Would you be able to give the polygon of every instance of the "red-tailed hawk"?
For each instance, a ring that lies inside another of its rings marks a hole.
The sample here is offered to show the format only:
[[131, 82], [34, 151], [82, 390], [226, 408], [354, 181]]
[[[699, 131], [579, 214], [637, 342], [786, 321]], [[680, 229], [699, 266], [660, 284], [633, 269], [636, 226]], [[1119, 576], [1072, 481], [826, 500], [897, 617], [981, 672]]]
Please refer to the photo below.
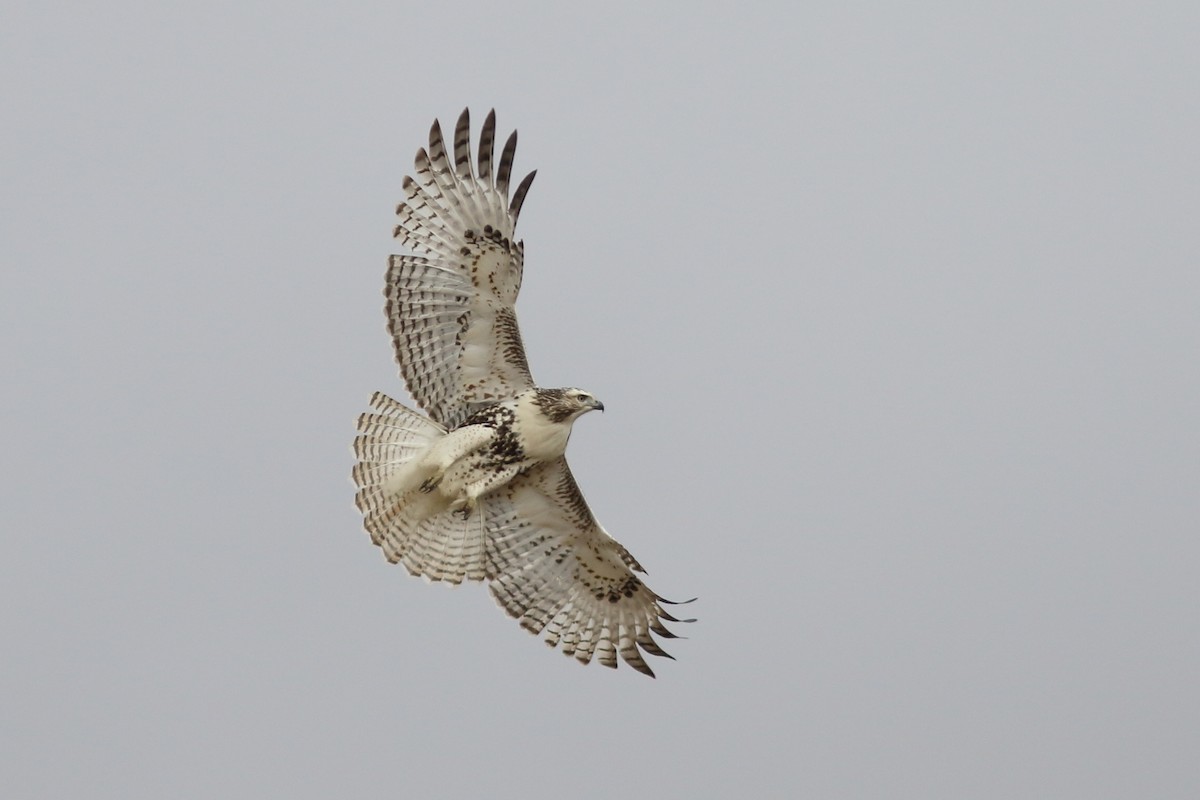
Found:
[[464, 110], [456, 125], [451, 164], [439, 124], [433, 123], [427, 148], [416, 153], [416, 179], [405, 177], [395, 236], [416, 254], [391, 256], [385, 289], [387, 322], [407, 389], [427, 417], [378, 392], [358, 422], [353, 475], [365, 527], [389, 561], [403, 563], [410, 573], [436, 581], [486, 580], [494, 599], [524, 627], [585, 664], [595, 656], [604, 666], [617, 667], [618, 656], [639, 671], [654, 676], [641, 653], [667, 656], [652, 636], [673, 637], [662, 621], [677, 621], [635, 573], [644, 572], [636, 560], [597, 523], [574, 480], [564, 455], [572, 424], [580, 415], [604, 405], [584, 390], [536, 388], [526, 360], [514, 308], [522, 279], [523, 243], [513, 238], [518, 216], [535, 172], [524, 178], [509, 201], [509, 183], [517, 138], [514, 131], [494, 164], [495, 115], [490, 112], [482, 128], [476, 166], [472, 162], [469, 114]]

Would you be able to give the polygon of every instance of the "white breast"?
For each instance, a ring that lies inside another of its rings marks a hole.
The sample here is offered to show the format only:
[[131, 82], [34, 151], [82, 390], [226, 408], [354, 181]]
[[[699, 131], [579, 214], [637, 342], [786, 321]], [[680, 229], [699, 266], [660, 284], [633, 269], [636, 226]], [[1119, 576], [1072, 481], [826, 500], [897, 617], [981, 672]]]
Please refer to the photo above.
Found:
[[549, 461], [562, 456], [565, 452], [573, 421], [554, 423], [544, 416], [529, 395], [518, 399], [516, 410], [515, 428], [527, 458], [536, 461]]

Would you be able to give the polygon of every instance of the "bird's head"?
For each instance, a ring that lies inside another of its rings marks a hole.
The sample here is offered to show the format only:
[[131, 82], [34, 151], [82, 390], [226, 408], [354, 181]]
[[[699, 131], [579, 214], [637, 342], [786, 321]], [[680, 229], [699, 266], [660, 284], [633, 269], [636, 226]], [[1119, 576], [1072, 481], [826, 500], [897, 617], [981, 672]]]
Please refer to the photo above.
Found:
[[593, 410], [605, 411], [603, 403], [590, 393], [581, 389], [576, 388], [564, 389], [565, 396], [578, 405], [580, 414]]
[[604, 406], [595, 396], [588, 392], [577, 388], [565, 388], [561, 389], [536, 389], [535, 402], [545, 416], [555, 422], [572, 421], [588, 411], [597, 410], [603, 411]]

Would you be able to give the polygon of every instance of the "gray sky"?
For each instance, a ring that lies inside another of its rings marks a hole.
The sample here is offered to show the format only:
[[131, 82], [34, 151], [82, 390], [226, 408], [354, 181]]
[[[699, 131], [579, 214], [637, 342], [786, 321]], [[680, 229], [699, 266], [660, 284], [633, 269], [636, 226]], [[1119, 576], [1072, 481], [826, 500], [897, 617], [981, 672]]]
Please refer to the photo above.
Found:
[[[588, 12], [389, 2], [302, 9], [279, 4], [207, 2], [63, 7], [10, 3], [0, 35], [3, 116], [2, 251], [4, 558], [0, 563], [0, 793], [9, 798], [662, 797], [964, 798], [1191, 798], [1199, 795], [1200, 359], [1200, 7], [1193, 3], [856, 3], [757, 11], [603, 4]], [[648, 567], [650, 586], [670, 598], [701, 597], [657, 679], [577, 665], [518, 629], [479, 587], [431, 587], [386, 563], [362, 531], [348, 478], [354, 419], [376, 388], [403, 396], [383, 325], [381, 287], [400, 184], [435, 115], [450, 123], [465, 105], [522, 131], [516, 170], [540, 169], [522, 214], [527, 276], [518, 309], [536, 379], [592, 389], [609, 409], [578, 424], [568, 455], [598, 518]]]

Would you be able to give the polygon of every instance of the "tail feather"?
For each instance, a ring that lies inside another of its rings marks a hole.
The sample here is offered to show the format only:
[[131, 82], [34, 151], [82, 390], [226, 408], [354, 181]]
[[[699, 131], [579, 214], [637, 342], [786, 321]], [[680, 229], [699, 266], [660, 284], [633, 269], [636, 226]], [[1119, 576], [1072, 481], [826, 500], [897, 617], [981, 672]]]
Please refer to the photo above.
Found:
[[424, 492], [419, 489], [428, 469], [420, 464], [422, 455], [446, 434], [445, 428], [379, 392], [370, 399], [371, 411], [360, 416], [354, 450], [357, 460], [351, 474], [357, 487], [356, 504], [364, 516], [364, 527], [391, 563], [403, 563], [410, 573], [434, 580], [457, 584], [465, 580], [481, 580], [485, 577], [482, 508], [466, 519], [450, 510], [450, 500], [439, 492]]

